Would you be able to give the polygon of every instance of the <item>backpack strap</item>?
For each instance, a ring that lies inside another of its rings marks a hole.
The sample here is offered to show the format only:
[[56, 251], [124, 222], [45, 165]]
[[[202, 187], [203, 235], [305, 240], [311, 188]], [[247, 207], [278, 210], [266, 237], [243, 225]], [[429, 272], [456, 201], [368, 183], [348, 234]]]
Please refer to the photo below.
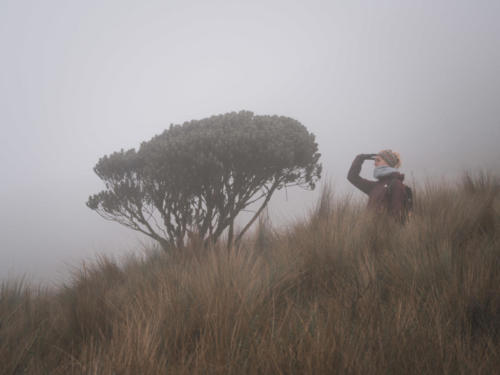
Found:
[[397, 179], [398, 178], [395, 178], [391, 179], [387, 185], [387, 192], [389, 196], [392, 196], [392, 193], [393, 185]]
[[[399, 178], [394, 178], [390, 180], [387, 185], [387, 191], [386, 195], [389, 202], [387, 203], [391, 204], [393, 202], [391, 202], [393, 191], [393, 186], [397, 179]], [[403, 182], [404, 194], [404, 199], [405, 201], [408, 197], [407, 187]]]
[[[410, 216], [411, 216], [413, 208], [413, 193], [410, 187], [403, 183], [404, 190], [403, 209], [403, 213], [402, 219], [403, 223], [407, 221]], [[387, 184], [387, 195], [388, 203], [392, 205], [392, 200], [393, 184], [395, 183], [396, 177]]]

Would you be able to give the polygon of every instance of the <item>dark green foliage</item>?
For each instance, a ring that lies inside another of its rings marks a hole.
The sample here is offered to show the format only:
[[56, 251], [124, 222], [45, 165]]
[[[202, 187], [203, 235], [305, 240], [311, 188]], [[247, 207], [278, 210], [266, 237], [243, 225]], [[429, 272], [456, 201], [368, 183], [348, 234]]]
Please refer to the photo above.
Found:
[[149, 141], [142, 143], [138, 151], [134, 150], [116, 152], [100, 159], [94, 169], [96, 173], [106, 184], [106, 190], [90, 197], [86, 205], [105, 218], [115, 221], [141, 232], [158, 241], [165, 249], [183, 245], [186, 237], [196, 237], [208, 242], [217, 240], [225, 230], [229, 228], [228, 243], [233, 243], [233, 221], [240, 212], [254, 202], [262, 201], [254, 216], [236, 237], [237, 242], [268, 203], [273, 193], [283, 187], [296, 185], [313, 189], [321, 174], [320, 155], [313, 135], [299, 122], [290, 118], [275, 116], [256, 116], [252, 112], [242, 111], [174, 125]]

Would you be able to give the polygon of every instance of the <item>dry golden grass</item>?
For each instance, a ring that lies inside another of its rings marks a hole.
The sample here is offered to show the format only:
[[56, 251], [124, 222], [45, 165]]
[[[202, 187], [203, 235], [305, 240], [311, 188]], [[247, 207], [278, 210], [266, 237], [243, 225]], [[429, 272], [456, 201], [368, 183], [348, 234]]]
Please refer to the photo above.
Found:
[[275, 231], [261, 221], [255, 234], [238, 249], [188, 247], [181, 254], [167, 254], [154, 249], [144, 258], [131, 258], [121, 266], [104, 257], [75, 274], [71, 283], [54, 291], [35, 289], [20, 282], [3, 283], [0, 293], [0, 370], [3, 374], [338, 374], [493, 374], [500, 368], [500, 209], [498, 182], [482, 174], [473, 178], [467, 176], [456, 186], [430, 185], [416, 189], [417, 202], [412, 219], [406, 226], [366, 214], [361, 206], [348, 198], [334, 199], [328, 187], [309, 218], [286, 229]]

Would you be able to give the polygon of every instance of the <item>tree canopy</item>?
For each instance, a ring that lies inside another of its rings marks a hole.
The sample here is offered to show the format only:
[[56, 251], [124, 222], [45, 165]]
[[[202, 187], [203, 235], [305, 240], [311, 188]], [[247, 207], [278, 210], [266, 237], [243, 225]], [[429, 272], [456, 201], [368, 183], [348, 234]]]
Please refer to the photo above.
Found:
[[[107, 219], [115, 221], [140, 232], [156, 240], [166, 249], [173, 246], [182, 247], [187, 236], [197, 236], [207, 242], [215, 241], [228, 229], [228, 244], [238, 242], [268, 203], [274, 192], [285, 187], [296, 186], [313, 189], [321, 174], [320, 156], [315, 138], [301, 123], [291, 118], [279, 116], [259, 116], [247, 111], [224, 114], [171, 126], [162, 133], [141, 144], [140, 149], [122, 150], [101, 158], [93, 169], [104, 182], [107, 189], [89, 197], [86, 205]], [[234, 234], [234, 220], [240, 212], [258, 201], [258, 208], [253, 216], [238, 234]]]

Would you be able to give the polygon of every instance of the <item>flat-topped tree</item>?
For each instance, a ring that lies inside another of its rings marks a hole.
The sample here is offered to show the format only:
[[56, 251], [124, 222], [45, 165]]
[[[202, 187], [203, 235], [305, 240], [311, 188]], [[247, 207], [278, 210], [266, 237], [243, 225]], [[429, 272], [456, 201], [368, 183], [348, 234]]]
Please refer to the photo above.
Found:
[[[182, 247], [187, 236], [198, 236], [207, 243], [214, 242], [227, 230], [228, 236], [228, 245], [239, 241], [269, 202], [274, 192], [285, 187], [296, 186], [313, 189], [321, 174], [320, 156], [315, 138], [302, 124], [292, 118], [277, 116], [259, 116], [247, 111], [240, 111], [187, 122], [181, 125], [172, 125], [161, 134], [142, 144], [138, 150], [120, 151], [100, 159], [94, 169], [96, 173], [106, 184], [106, 190], [90, 197], [86, 204], [106, 219], [116, 221], [155, 239], [166, 249], [172, 246]], [[253, 216], [238, 234], [234, 234], [234, 220], [241, 211], [256, 202], [257, 208]]]

